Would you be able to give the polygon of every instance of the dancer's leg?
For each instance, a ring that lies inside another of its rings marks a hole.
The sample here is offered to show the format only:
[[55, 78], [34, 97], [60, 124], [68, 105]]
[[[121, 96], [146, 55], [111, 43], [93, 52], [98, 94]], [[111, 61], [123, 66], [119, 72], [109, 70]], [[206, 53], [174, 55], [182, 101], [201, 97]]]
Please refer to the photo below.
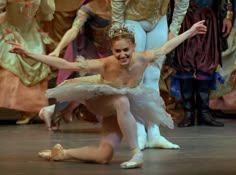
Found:
[[[140, 23], [136, 21], [130, 20], [125, 20], [126, 24], [130, 24], [134, 26], [134, 30], [135, 36], [136, 45], [135, 50], [139, 52], [142, 51], [144, 51], [146, 46], [146, 41], [147, 35]], [[139, 147], [142, 151], [145, 147], [145, 145], [147, 141], [147, 136], [146, 132], [145, 127], [142, 123], [137, 122], [137, 126], [138, 142]]]
[[51, 120], [52, 120], [51, 118], [54, 112], [55, 108], [55, 104], [48, 106], [41, 109], [39, 113], [39, 115], [40, 119], [44, 120], [44, 121], [46, 125], [50, 130], [51, 126]]
[[148, 130], [147, 129], [148, 137], [147, 135], [148, 141], [146, 147], [150, 148], [154, 148], [171, 149], [177, 149], [181, 148], [178, 146], [180, 145], [174, 144], [166, 139], [166, 138], [160, 135], [160, 130], [158, 125], [151, 123], [150, 122], [147, 126]]
[[123, 95], [118, 95], [114, 97], [113, 102], [117, 114], [117, 118], [119, 126], [124, 137], [128, 143], [129, 146], [132, 152], [133, 156], [130, 160], [121, 164], [121, 167], [124, 168], [132, 168], [141, 167], [143, 163], [143, 155], [139, 148], [137, 140], [137, 130], [136, 121], [130, 110], [129, 98]]
[[115, 147], [120, 143], [122, 138], [122, 134], [118, 125], [116, 117], [111, 116], [113, 117], [107, 117], [103, 119], [102, 124], [102, 138], [99, 146], [87, 146], [79, 148], [69, 149], [63, 149], [59, 144], [55, 145], [51, 151], [43, 151], [39, 152], [39, 156], [45, 159], [60, 160], [69, 160], [74, 159], [87, 162], [94, 162], [104, 164], [108, 163], [111, 161]]
[[[146, 49], [149, 49], [158, 48], [166, 42], [168, 38], [168, 29], [167, 20], [166, 16], [163, 16], [159, 22], [155, 27], [154, 29], [147, 33], [147, 36]], [[149, 123], [146, 127], [148, 140], [146, 146], [150, 148], [159, 148], [174, 149], [178, 149], [179, 147], [178, 145], [174, 144], [167, 140], [162, 136], [160, 134], [160, 130], [158, 125], [151, 123]], [[158, 59], [156, 63], [159, 66], [152, 65], [148, 66], [148, 67], [145, 72], [144, 77], [144, 85], [148, 87], [153, 88], [157, 93], [159, 96], [159, 86], [160, 72], [161, 68], [164, 58], [160, 58], [162, 59]]]
[[135, 39], [135, 43], [136, 45], [135, 50], [139, 52], [144, 51], [146, 47], [146, 40], [147, 38], [146, 33], [141, 25], [138, 21], [128, 20], [126, 20], [125, 23], [134, 26]]
[[145, 149], [147, 141], [147, 135], [144, 124], [140, 123], [141, 122], [136, 122], [137, 126], [138, 143], [139, 147], [141, 150]]

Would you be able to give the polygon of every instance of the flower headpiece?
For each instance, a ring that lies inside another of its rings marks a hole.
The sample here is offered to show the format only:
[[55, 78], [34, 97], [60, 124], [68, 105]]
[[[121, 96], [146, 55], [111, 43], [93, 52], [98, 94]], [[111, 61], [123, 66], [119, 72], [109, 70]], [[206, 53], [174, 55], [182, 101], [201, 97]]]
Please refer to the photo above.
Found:
[[112, 25], [108, 33], [108, 35], [111, 39], [117, 36], [128, 35], [129, 35], [133, 37], [134, 37], [134, 25], [127, 24], [121, 23], [116, 23]]

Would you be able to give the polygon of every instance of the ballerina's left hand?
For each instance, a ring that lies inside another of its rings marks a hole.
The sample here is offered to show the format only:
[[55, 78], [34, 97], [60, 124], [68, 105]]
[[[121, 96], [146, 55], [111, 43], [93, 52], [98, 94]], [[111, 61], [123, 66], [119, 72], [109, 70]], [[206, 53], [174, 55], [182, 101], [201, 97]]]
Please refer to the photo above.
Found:
[[193, 25], [192, 26], [190, 29], [191, 33], [191, 37], [192, 37], [198, 34], [206, 34], [207, 30], [207, 28], [204, 24], [205, 20], [201, 20], [203, 21], [200, 21], [196, 23]]

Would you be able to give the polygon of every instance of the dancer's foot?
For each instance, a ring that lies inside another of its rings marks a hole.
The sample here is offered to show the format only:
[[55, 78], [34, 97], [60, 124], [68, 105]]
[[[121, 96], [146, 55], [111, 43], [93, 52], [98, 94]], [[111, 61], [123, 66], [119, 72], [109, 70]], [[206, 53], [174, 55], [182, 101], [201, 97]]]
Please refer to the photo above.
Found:
[[63, 147], [59, 144], [57, 144], [50, 150], [43, 150], [38, 153], [38, 155], [39, 157], [44, 159], [49, 160], [59, 161], [64, 160], [64, 151]]
[[38, 156], [43, 159], [50, 160], [52, 156], [51, 154], [51, 150], [43, 150], [39, 152], [38, 151]]
[[18, 120], [16, 122], [17, 125], [22, 125], [29, 124], [32, 118], [35, 118], [33, 117], [37, 114], [29, 112], [28, 112], [21, 112], [21, 118]]
[[47, 127], [48, 127], [48, 130], [59, 130], [59, 120], [55, 122], [52, 122], [52, 115], [54, 114], [55, 106], [56, 105], [51, 105], [46, 107], [45, 107], [41, 109], [39, 113], [39, 117], [45, 122]]
[[42, 119], [44, 121], [48, 128], [52, 127], [51, 126], [51, 116], [53, 115], [55, 107], [55, 105], [52, 105], [45, 107], [40, 110], [39, 115], [40, 119]]
[[30, 123], [31, 118], [23, 118], [25, 119], [20, 119], [16, 121], [16, 124], [19, 125], [24, 125]]
[[165, 138], [162, 136], [158, 136], [160, 137], [150, 138], [149, 137], [146, 147], [150, 148], [154, 148], [169, 149], [180, 149], [180, 146], [169, 141]]
[[120, 163], [121, 168], [125, 169], [140, 168], [142, 167], [143, 163], [143, 154], [140, 150], [138, 151], [137, 151], [129, 161], [125, 162], [124, 161], [121, 165]]
[[64, 160], [65, 155], [64, 157], [64, 151], [63, 147], [59, 144], [57, 144], [52, 148], [51, 153], [51, 160], [58, 161]]

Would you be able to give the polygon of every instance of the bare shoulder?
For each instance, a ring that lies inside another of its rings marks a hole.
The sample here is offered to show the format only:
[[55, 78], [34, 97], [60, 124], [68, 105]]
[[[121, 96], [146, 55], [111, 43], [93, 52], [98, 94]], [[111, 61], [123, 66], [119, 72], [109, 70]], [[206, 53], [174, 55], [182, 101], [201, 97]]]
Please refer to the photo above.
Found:
[[112, 64], [114, 61], [114, 56], [112, 55], [113, 56], [103, 57], [105, 58], [100, 58], [99, 60], [104, 66], [107, 65]]
[[96, 61], [94, 61], [95, 64], [100, 65], [100, 66], [103, 70], [107, 68], [108, 67], [110, 67], [116, 63], [114, 63], [115, 59], [114, 56], [109, 56], [107, 57], [96, 59]]
[[135, 61], [140, 62], [144, 62], [142, 63], [149, 61], [145, 58], [147, 57], [147, 51], [142, 51], [144, 52], [136, 52], [134, 53], [134, 57]]

